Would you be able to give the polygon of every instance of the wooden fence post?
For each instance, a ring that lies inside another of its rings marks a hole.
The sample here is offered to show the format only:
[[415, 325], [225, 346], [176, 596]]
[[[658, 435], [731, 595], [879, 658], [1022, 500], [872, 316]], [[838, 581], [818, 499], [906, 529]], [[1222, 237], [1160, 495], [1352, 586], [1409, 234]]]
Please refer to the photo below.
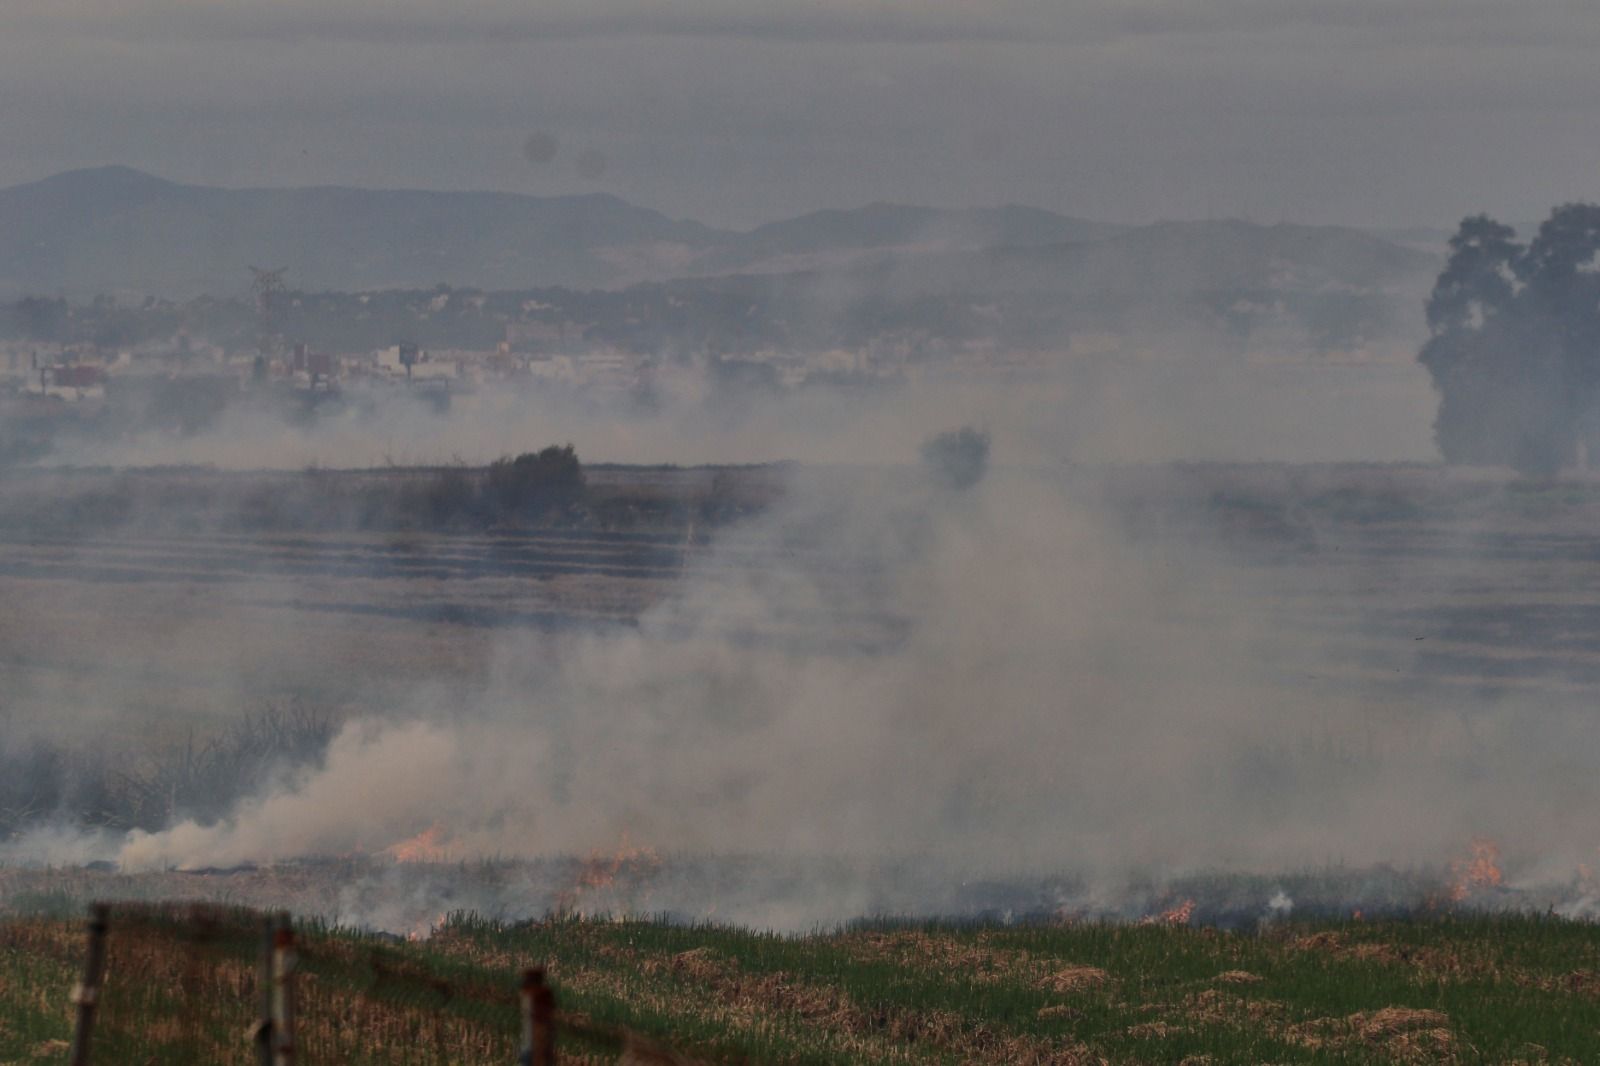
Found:
[[103, 979], [106, 957], [106, 940], [109, 924], [109, 907], [105, 904], [93, 904], [88, 925], [88, 942], [86, 959], [82, 980], [74, 990], [72, 998], [77, 1007], [74, 1035], [69, 1058], [70, 1066], [86, 1066], [90, 1061], [90, 1047], [93, 1025]]
[[522, 1066], [556, 1066], [555, 998], [553, 991], [546, 985], [544, 970], [536, 967], [525, 970], [520, 988], [520, 1000], [522, 1017], [523, 1047], [519, 1060]]
[[274, 1066], [293, 1066], [296, 1057], [295, 1034], [295, 977], [297, 962], [294, 933], [288, 913], [279, 915], [273, 940], [271, 1046]]
[[273, 1066], [274, 1052], [273, 1037], [274, 969], [276, 921], [268, 917], [264, 921], [258, 961], [258, 1020], [250, 1036], [255, 1045], [258, 1066]]

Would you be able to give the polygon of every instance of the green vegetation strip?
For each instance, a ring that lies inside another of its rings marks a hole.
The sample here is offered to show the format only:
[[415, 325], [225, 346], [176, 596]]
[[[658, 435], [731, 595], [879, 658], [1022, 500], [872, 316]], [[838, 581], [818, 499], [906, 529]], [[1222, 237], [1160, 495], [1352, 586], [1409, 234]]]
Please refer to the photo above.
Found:
[[[864, 925], [829, 934], [787, 937], [713, 927], [566, 919], [509, 926], [458, 915], [427, 941], [407, 943], [309, 924], [302, 929], [302, 1046], [306, 1062], [508, 1062], [516, 1055], [516, 974], [531, 963], [547, 965], [568, 1025], [561, 1047], [573, 1061], [614, 1061], [625, 1040], [645, 1040], [704, 1061], [942, 1063], [1357, 1063], [1410, 1062], [1583, 1063], [1600, 1061], [1600, 927], [1543, 917], [1445, 915], [1405, 922], [1280, 925], [1250, 934], [1162, 925]], [[140, 907], [117, 912], [98, 1047], [110, 1061], [169, 1062], [238, 1059], [253, 1016], [260, 918], [247, 912]], [[0, 1063], [62, 1060], [70, 1032], [68, 998], [82, 946], [82, 921], [43, 917], [0, 922]]]

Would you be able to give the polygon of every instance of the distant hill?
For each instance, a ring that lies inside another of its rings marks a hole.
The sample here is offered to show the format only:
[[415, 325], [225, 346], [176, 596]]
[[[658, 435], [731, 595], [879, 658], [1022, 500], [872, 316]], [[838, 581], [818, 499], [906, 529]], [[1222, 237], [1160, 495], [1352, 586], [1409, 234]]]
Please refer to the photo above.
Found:
[[1328, 344], [1350, 343], [1352, 326], [1364, 334], [1411, 331], [1419, 321], [1422, 300], [1440, 265], [1437, 256], [1353, 229], [1230, 221], [1160, 223], [1128, 230], [1100, 241], [886, 257], [813, 278], [819, 293], [846, 291], [894, 305], [946, 294], [966, 301], [1024, 308], [1038, 322], [1071, 322], [1074, 329], [1122, 330], [1138, 325], [1193, 325], [1200, 318], [1222, 328], [1242, 328], [1266, 318], [1294, 318]]
[[668, 244], [700, 249], [718, 241], [717, 232], [694, 222], [678, 222], [608, 195], [538, 197], [491, 193], [443, 193], [320, 187], [288, 189], [225, 189], [173, 183], [128, 168], [112, 167], [68, 173], [0, 191], [0, 292], [88, 293], [131, 290], [168, 296], [242, 289], [247, 280], [246, 265], [287, 268], [290, 281], [300, 287], [361, 289], [450, 284], [507, 287], [554, 285], [593, 287], [611, 284], [619, 273], [601, 250], [619, 246]]
[[699, 273], [710, 273], [835, 265], [862, 252], [891, 250], [908, 253], [941, 250], [1023, 247], [1100, 240], [1124, 231], [1129, 227], [1083, 220], [1040, 209], [1012, 205], [995, 208], [948, 210], [876, 202], [860, 209], [820, 211], [769, 224], [736, 236], [728, 247], [705, 257], [696, 267]]
[[[1027, 352], [1108, 351], [1130, 341], [1151, 351], [1288, 354], [1359, 352], [1369, 355], [1413, 351], [1425, 332], [1421, 310], [1440, 257], [1347, 228], [1223, 222], [1167, 223], [1121, 231], [1099, 241], [973, 248], [951, 247], [957, 237], [907, 243], [892, 226], [865, 235], [855, 249], [841, 248], [848, 232], [809, 247], [826, 249], [833, 264], [801, 270], [772, 269], [779, 257], [750, 253], [753, 269], [712, 276], [683, 276], [613, 288], [423, 286], [334, 291], [295, 284], [280, 325], [284, 335], [333, 352], [363, 351], [407, 340], [432, 348], [484, 349], [508, 339], [530, 351], [567, 353], [597, 347], [674, 360], [765, 358], [774, 353], [871, 352], [889, 362]], [[143, 311], [114, 303], [51, 311], [52, 305], [0, 304], [0, 338], [135, 346], [170, 339], [178, 329], [235, 350], [255, 343], [256, 315], [239, 279], [230, 298], [156, 302]], [[772, 244], [794, 261], [807, 258], [801, 234]], [[740, 234], [699, 255], [736, 257]]]
[[290, 283], [307, 290], [424, 287], [439, 283], [497, 289], [546, 287], [603, 288], [677, 276], [779, 270], [842, 261], [867, 250], [1033, 244], [1100, 236], [1114, 229], [1031, 208], [950, 211], [890, 205], [817, 213], [739, 233], [674, 219], [608, 195], [543, 197], [487, 192], [427, 192], [344, 188], [228, 189], [171, 182], [124, 166], [74, 171], [0, 191], [0, 298], [32, 293], [134, 292], [179, 297], [205, 292], [238, 292], [247, 282], [246, 266], [287, 267]]
[[1199, 292], [1235, 289], [1295, 293], [1377, 291], [1431, 279], [1439, 260], [1432, 254], [1351, 228], [1286, 224], [1265, 225], [1236, 221], [1160, 223], [1132, 230], [1101, 242], [991, 255], [994, 270], [1019, 269], [1059, 274], [1074, 291], [1130, 294]]
[[[1121, 230], [1103, 239], [1070, 243], [921, 252], [901, 250], [870, 253], [838, 267], [779, 273], [750, 273], [642, 286], [628, 290], [632, 319], [691, 318], [689, 308], [720, 309], [724, 347], [853, 348], [892, 336], [911, 344], [996, 341], [1001, 347], [1062, 348], [1073, 336], [1159, 331], [1284, 345], [1286, 350], [1348, 350], [1373, 346], [1405, 348], [1420, 339], [1423, 300], [1441, 263], [1438, 256], [1351, 228], [1218, 221], [1159, 224]], [[629, 330], [607, 338], [627, 346]]]
[[289, 286], [300, 291], [430, 288], [438, 283], [489, 290], [608, 289], [686, 278], [772, 276], [783, 291], [804, 292], [814, 281], [841, 282], [889, 302], [947, 294], [975, 298], [1032, 293], [1049, 300], [1109, 299], [1110, 308], [1199, 293], [1248, 295], [1370, 293], [1400, 285], [1413, 286], [1437, 266], [1436, 254], [1350, 228], [1184, 221], [1137, 227], [1097, 223], [1024, 206], [951, 210], [889, 204], [817, 212], [739, 232], [678, 220], [608, 195], [545, 197], [483, 192], [426, 192], [343, 188], [227, 189], [172, 182], [121, 166], [70, 172], [0, 191], [0, 300], [32, 293], [84, 297], [102, 292], [176, 297], [242, 293], [248, 282], [247, 266], [286, 267]]

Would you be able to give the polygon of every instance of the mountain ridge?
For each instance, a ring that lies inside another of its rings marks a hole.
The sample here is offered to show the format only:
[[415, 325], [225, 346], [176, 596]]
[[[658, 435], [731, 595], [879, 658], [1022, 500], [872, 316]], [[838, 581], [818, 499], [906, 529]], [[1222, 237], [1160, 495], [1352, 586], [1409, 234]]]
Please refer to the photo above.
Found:
[[357, 291], [450, 286], [503, 290], [549, 288], [620, 289], [636, 283], [731, 275], [872, 270], [875, 263], [902, 263], [915, 274], [943, 254], [984, 255], [995, 250], [1057, 249], [1054, 258], [1084, 258], [1061, 249], [1106, 245], [1090, 259], [1116, 264], [1120, 240], [1145, 249], [1125, 284], [1194, 285], [1211, 262], [1259, 256], [1261, 245], [1317, 263], [1348, 257], [1354, 263], [1420, 270], [1431, 261], [1424, 252], [1363, 229], [1289, 224], [1286, 230], [1238, 220], [1161, 222], [1142, 226], [1097, 222], [1024, 205], [947, 209], [879, 201], [855, 208], [820, 210], [738, 231], [675, 218], [604, 192], [543, 196], [509, 192], [372, 189], [342, 185], [230, 188], [173, 181], [125, 165], [72, 170], [0, 190], [0, 299], [35, 294], [135, 293], [165, 297], [235, 294], [247, 287], [249, 265], [285, 268], [293, 288]]

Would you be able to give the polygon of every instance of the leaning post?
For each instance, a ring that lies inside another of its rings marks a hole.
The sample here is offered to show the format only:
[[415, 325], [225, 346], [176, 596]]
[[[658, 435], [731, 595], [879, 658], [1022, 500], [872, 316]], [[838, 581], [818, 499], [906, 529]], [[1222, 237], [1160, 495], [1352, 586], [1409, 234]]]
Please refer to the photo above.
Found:
[[295, 978], [297, 963], [294, 932], [288, 914], [283, 912], [278, 918], [273, 941], [271, 1042], [273, 1066], [293, 1066], [296, 1058], [295, 1033]]
[[535, 967], [524, 971], [520, 989], [520, 1001], [522, 1020], [522, 1051], [518, 1061], [524, 1066], [556, 1066], [555, 994], [545, 982], [545, 974], [543, 968]]
[[262, 934], [257, 969], [258, 1019], [251, 1033], [258, 1066], [273, 1066], [274, 1058], [273, 1032], [276, 925], [275, 919], [269, 917], [262, 920]]
[[72, 998], [77, 1008], [74, 1034], [69, 1057], [70, 1066], [88, 1066], [93, 1026], [104, 974], [106, 958], [106, 941], [109, 924], [109, 906], [98, 902], [91, 907], [88, 934], [87, 954], [82, 979], [73, 992]]

